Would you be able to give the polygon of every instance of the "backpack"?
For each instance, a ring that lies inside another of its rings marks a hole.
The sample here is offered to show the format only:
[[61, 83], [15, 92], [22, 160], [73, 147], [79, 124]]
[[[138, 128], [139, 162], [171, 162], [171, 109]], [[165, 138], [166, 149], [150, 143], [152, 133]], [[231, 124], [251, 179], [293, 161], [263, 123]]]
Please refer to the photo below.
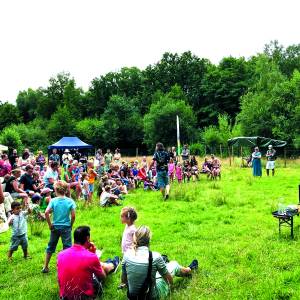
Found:
[[153, 256], [151, 251], [149, 251], [149, 262], [147, 276], [137, 296], [134, 296], [130, 295], [129, 290], [128, 288], [127, 293], [127, 298], [130, 300], [150, 300], [151, 298], [152, 279], [151, 277], [152, 269]]

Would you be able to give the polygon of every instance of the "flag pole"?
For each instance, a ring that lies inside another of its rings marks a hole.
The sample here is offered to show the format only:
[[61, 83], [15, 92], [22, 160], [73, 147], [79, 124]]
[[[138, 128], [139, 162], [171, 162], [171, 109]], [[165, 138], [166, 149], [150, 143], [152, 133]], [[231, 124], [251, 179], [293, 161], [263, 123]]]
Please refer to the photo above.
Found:
[[177, 128], [177, 155], [180, 155], [180, 131], [179, 122], [179, 118], [177, 114], [176, 118]]

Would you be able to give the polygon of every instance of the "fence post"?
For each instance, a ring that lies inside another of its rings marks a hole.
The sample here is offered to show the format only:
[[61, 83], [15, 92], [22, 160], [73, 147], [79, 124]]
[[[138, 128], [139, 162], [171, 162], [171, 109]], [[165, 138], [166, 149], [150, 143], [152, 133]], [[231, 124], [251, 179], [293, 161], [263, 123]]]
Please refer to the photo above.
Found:
[[229, 161], [230, 167], [231, 165], [231, 155], [229, 145], [228, 148]]
[[284, 167], [286, 168], [287, 163], [286, 156], [286, 147], [284, 147]]
[[138, 147], [136, 147], [136, 157], [138, 157]]
[[223, 158], [222, 147], [221, 143], [220, 145], [220, 154], [221, 158]]

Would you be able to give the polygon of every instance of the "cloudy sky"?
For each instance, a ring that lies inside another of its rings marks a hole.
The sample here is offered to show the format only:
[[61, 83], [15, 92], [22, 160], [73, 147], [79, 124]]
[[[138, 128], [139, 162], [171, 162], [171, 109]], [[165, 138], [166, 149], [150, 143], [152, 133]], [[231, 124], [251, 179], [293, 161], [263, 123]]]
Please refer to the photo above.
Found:
[[87, 89], [91, 80], [95, 77], [111, 71], [116, 71], [125, 66], [135, 66], [142, 68], [159, 60], [165, 51], [180, 53], [189, 50], [200, 57], [206, 57], [216, 64], [224, 56], [241, 56], [248, 57], [262, 51], [264, 44], [276, 39], [285, 46], [300, 43], [299, 20], [300, 0], [188, 0], [182, 1], [176, 0], [52, 0], [2, 0], [0, 4], [0, 101], [14, 102], [19, 90], [47, 85], [49, 78], [62, 71], [68, 71], [75, 77], [77, 85]]

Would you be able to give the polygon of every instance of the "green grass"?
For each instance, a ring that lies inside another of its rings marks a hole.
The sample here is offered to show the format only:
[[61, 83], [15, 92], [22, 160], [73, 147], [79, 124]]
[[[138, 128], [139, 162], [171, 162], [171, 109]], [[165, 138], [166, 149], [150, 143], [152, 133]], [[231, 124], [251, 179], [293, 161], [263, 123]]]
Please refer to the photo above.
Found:
[[[138, 210], [137, 225], [145, 224], [149, 226], [153, 233], [151, 245], [152, 250], [165, 254], [184, 265], [188, 264], [194, 258], [198, 258], [201, 267], [192, 279], [177, 280], [172, 290], [172, 299], [300, 299], [300, 293], [300, 244], [299, 218], [295, 217], [295, 240], [289, 239], [289, 228], [284, 228], [279, 238], [278, 231], [278, 222], [271, 216], [271, 211], [276, 209], [279, 201], [288, 204], [297, 203], [300, 165], [290, 165], [286, 168], [279, 168], [275, 177], [252, 178], [250, 169], [241, 169], [237, 167], [223, 167], [222, 180], [214, 182], [208, 181], [202, 176], [200, 182], [172, 186], [170, 201], [163, 202], [159, 192], [145, 192], [139, 189], [127, 196], [124, 205], [132, 205]], [[23, 261], [21, 249], [14, 253], [14, 260], [9, 264], [5, 256], [9, 246], [10, 232], [0, 235], [0, 299], [58, 299], [58, 290], [55, 265], [56, 254], [50, 263], [51, 273], [47, 275], [40, 274], [44, 258], [44, 251], [48, 241], [49, 233], [46, 225], [39, 236], [32, 236], [29, 229], [29, 250], [33, 260]], [[80, 203], [78, 207], [75, 226], [87, 224], [91, 226], [92, 239], [98, 247], [104, 249], [103, 259], [116, 255], [121, 255], [120, 244], [123, 227], [119, 219], [120, 207], [103, 208], [96, 206], [90, 209], [84, 209]], [[117, 290], [119, 282], [120, 272], [107, 278], [104, 299], [125, 299], [125, 292]], [[61, 250], [61, 243], [57, 249]]]

